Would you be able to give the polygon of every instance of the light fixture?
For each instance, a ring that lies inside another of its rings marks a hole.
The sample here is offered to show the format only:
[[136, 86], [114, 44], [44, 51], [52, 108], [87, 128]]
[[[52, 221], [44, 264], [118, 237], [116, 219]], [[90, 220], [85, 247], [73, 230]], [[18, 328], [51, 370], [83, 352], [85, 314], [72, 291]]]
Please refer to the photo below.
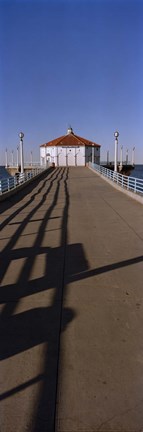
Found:
[[24, 134], [25, 133], [21, 132], [19, 134], [20, 139], [22, 140], [24, 138]]
[[118, 138], [119, 134], [118, 130], [117, 132], [116, 130], [114, 134], [115, 138]]

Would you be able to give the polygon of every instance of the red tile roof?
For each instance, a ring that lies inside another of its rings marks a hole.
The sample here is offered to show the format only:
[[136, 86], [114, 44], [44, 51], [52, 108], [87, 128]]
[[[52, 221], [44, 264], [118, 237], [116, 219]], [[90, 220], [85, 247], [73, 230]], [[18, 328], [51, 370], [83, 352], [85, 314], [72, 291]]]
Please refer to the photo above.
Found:
[[39, 146], [42, 147], [47, 147], [54, 146], [52, 147], [59, 146], [85, 146], [90, 146], [94, 145], [94, 147], [100, 147], [100, 145], [96, 143], [86, 139], [74, 134], [75, 133], [70, 133], [66, 135], [65, 135], [48, 142]]

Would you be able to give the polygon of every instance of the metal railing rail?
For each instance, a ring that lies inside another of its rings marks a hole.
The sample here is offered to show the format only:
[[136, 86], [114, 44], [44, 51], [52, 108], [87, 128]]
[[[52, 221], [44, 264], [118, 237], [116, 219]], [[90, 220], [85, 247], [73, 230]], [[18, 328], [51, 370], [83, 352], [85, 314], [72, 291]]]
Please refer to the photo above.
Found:
[[19, 173], [19, 175], [12, 176], [7, 178], [2, 178], [0, 181], [0, 195], [2, 195], [2, 194], [10, 191], [17, 188], [21, 185], [25, 183], [36, 176], [43, 172], [48, 167], [39, 167], [41, 168], [36, 168], [28, 172], [22, 173], [24, 174]]
[[40, 167], [41, 166], [40, 162], [25, 162], [24, 165], [24, 167]]
[[135, 193], [140, 194], [143, 196], [143, 179], [136, 178], [123, 175], [117, 172], [115, 172], [100, 165], [94, 164], [93, 165], [90, 161], [88, 166], [102, 175], [115, 183], [125, 189], [131, 191]]
[[[109, 161], [108, 163], [106, 159], [105, 161], [100, 161], [100, 165], [105, 165], [111, 167], [109, 166], [114, 166], [114, 161]], [[127, 160], [129, 161], [123, 160], [122, 163], [123, 167], [124, 166], [132, 165], [131, 161]], [[121, 162], [119, 161], [117, 161], [117, 165], [120, 166]]]
[[[28, 167], [35, 167], [33, 168], [37, 167], [41, 167], [41, 166], [40, 162], [24, 162], [24, 166], [25, 168]], [[16, 165], [18, 164], [14, 162], [13, 164], [11, 163], [8, 164], [7, 167], [5, 165], [5, 168], [13, 168], [15, 169], [17, 168], [18, 170], [19, 165]]]

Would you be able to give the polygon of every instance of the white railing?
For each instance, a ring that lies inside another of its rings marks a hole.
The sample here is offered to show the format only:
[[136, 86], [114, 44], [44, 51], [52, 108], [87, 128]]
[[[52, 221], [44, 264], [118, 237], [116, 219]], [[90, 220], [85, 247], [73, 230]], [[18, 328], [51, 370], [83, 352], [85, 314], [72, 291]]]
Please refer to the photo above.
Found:
[[[109, 167], [110, 170], [110, 166], [114, 166], [114, 161], [107, 162], [107, 160], [105, 161], [100, 161], [100, 165], [108, 167], [107, 166]], [[133, 164], [129, 161], [124, 161], [126, 160], [122, 161], [122, 165], [124, 166], [128, 166], [129, 164], [129, 166]], [[117, 165], [120, 166], [120, 161], [119, 162], [118, 160]]]
[[24, 167], [40, 167], [41, 166], [40, 162], [24, 162]]
[[122, 187], [135, 193], [137, 193], [143, 195], [143, 179], [140, 179], [123, 175], [119, 173], [115, 172], [100, 165], [94, 164], [93, 165], [90, 161], [89, 163], [89, 167], [98, 172], [105, 177]]
[[[40, 162], [24, 162], [24, 167], [32, 167], [36, 168], [34, 167], [39, 167], [41, 166]], [[12, 168], [16, 169], [17, 168], [18, 170], [19, 165], [16, 165], [18, 164], [14, 162], [13, 164], [9, 163], [7, 166], [8, 168]], [[6, 169], [6, 166], [5, 167]]]
[[18, 173], [17, 175], [6, 178], [2, 178], [0, 181], [0, 195], [2, 195], [2, 194], [10, 191], [13, 189], [17, 188], [21, 185], [25, 183], [34, 177], [38, 175], [44, 171], [47, 167], [46, 168], [40, 167], [42, 168], [36, 168], [28, 172], [22, 173], [24, 174]]

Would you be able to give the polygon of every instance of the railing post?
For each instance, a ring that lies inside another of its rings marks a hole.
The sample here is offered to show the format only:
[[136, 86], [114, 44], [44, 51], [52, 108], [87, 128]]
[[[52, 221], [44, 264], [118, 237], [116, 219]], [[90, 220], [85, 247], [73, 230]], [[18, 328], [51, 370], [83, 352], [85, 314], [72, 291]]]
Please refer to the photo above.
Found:
[[10, 179], [9, 177], [7, 181], [8, 185], [8, 192], [10, 189]]
[[17, 180], [15, 175], [14, 177], [14, 188], [15, 188], [17, 184]]
[[129, 191], [129, 176], [127, 179], [127, 188]]

